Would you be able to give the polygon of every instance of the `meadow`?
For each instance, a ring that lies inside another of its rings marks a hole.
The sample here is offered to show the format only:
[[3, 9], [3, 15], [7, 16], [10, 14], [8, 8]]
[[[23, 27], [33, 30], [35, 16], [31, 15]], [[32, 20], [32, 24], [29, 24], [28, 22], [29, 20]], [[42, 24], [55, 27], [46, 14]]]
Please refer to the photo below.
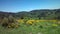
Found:
[[[21, 19], [17, 20], [17, 21], [19, 25], [20, 26], [15, 25], [17, 26], [14, 26], [14, 24], [10, 25], [9, 28], [7, 28], [0, 26], [0, 34], [60, 34], [60, 21], [56, 20], [28, 20]], [[13, 26], [15, 27], [13, 28], [12, 29]]]

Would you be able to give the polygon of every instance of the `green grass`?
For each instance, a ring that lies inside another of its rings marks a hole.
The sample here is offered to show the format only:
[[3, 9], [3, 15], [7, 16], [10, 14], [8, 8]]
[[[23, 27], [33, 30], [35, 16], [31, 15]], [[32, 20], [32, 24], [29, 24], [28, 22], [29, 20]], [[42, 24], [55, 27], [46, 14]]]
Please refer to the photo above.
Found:
[[0, 27], [0, 34], [60, 34], [60, 25], [58, 23], [57, 25], [59, 26], [53, 26], [51, 25], [56, 23], [48, 22], [40, 22], [42, 23], [37, 23], [32, 25], [22, 24], [21, 23], [20, 27], [16, 28], [5, 28], [1, 26]]

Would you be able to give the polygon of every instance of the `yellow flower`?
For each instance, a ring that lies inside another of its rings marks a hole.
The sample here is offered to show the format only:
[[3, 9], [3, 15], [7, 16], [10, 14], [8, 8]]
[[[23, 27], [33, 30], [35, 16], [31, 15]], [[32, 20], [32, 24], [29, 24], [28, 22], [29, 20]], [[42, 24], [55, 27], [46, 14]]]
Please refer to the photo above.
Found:
[[56, 24], [52, 24], [52, 26], [59, 26]]
[[36, 22], [40, 22], [40, 20], [35, 20]]
[[57, 20], [47, 20], [50, 22], [57, 22]]
[[17, 20], [17, 22], [22, 23], [24, 23], [24, 20], [20, 19], [21, 20]]
[[25, 23], [32, 24], [36, 21], [34, 20], [29, 20]]

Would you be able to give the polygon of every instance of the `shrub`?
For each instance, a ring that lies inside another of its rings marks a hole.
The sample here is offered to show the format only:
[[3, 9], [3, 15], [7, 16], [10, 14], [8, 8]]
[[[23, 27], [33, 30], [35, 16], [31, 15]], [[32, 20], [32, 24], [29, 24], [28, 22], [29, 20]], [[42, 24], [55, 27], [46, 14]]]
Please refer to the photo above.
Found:
[[2, 26], [5, 27], [11, 28], [18, 27], [18, 25], [19, 25], [14, 17], [10, 16], [8, 18], [4, 17], [2, 21]]

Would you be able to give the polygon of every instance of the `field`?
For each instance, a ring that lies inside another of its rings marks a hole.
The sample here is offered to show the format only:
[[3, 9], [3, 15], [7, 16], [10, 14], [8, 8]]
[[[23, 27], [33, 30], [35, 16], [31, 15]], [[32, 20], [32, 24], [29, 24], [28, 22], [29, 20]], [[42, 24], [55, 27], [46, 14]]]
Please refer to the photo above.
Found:
[[0, 26], [0, 34], [60, 34], [60, 22], [57, 20], [24, 20], [18, 19], [20, 20], [17, 20], [19, 24], [20, 25], [15, 27], [17, 28], [10, 28], [13, 26], [9, 26], [9, 28], [7, 28]]

